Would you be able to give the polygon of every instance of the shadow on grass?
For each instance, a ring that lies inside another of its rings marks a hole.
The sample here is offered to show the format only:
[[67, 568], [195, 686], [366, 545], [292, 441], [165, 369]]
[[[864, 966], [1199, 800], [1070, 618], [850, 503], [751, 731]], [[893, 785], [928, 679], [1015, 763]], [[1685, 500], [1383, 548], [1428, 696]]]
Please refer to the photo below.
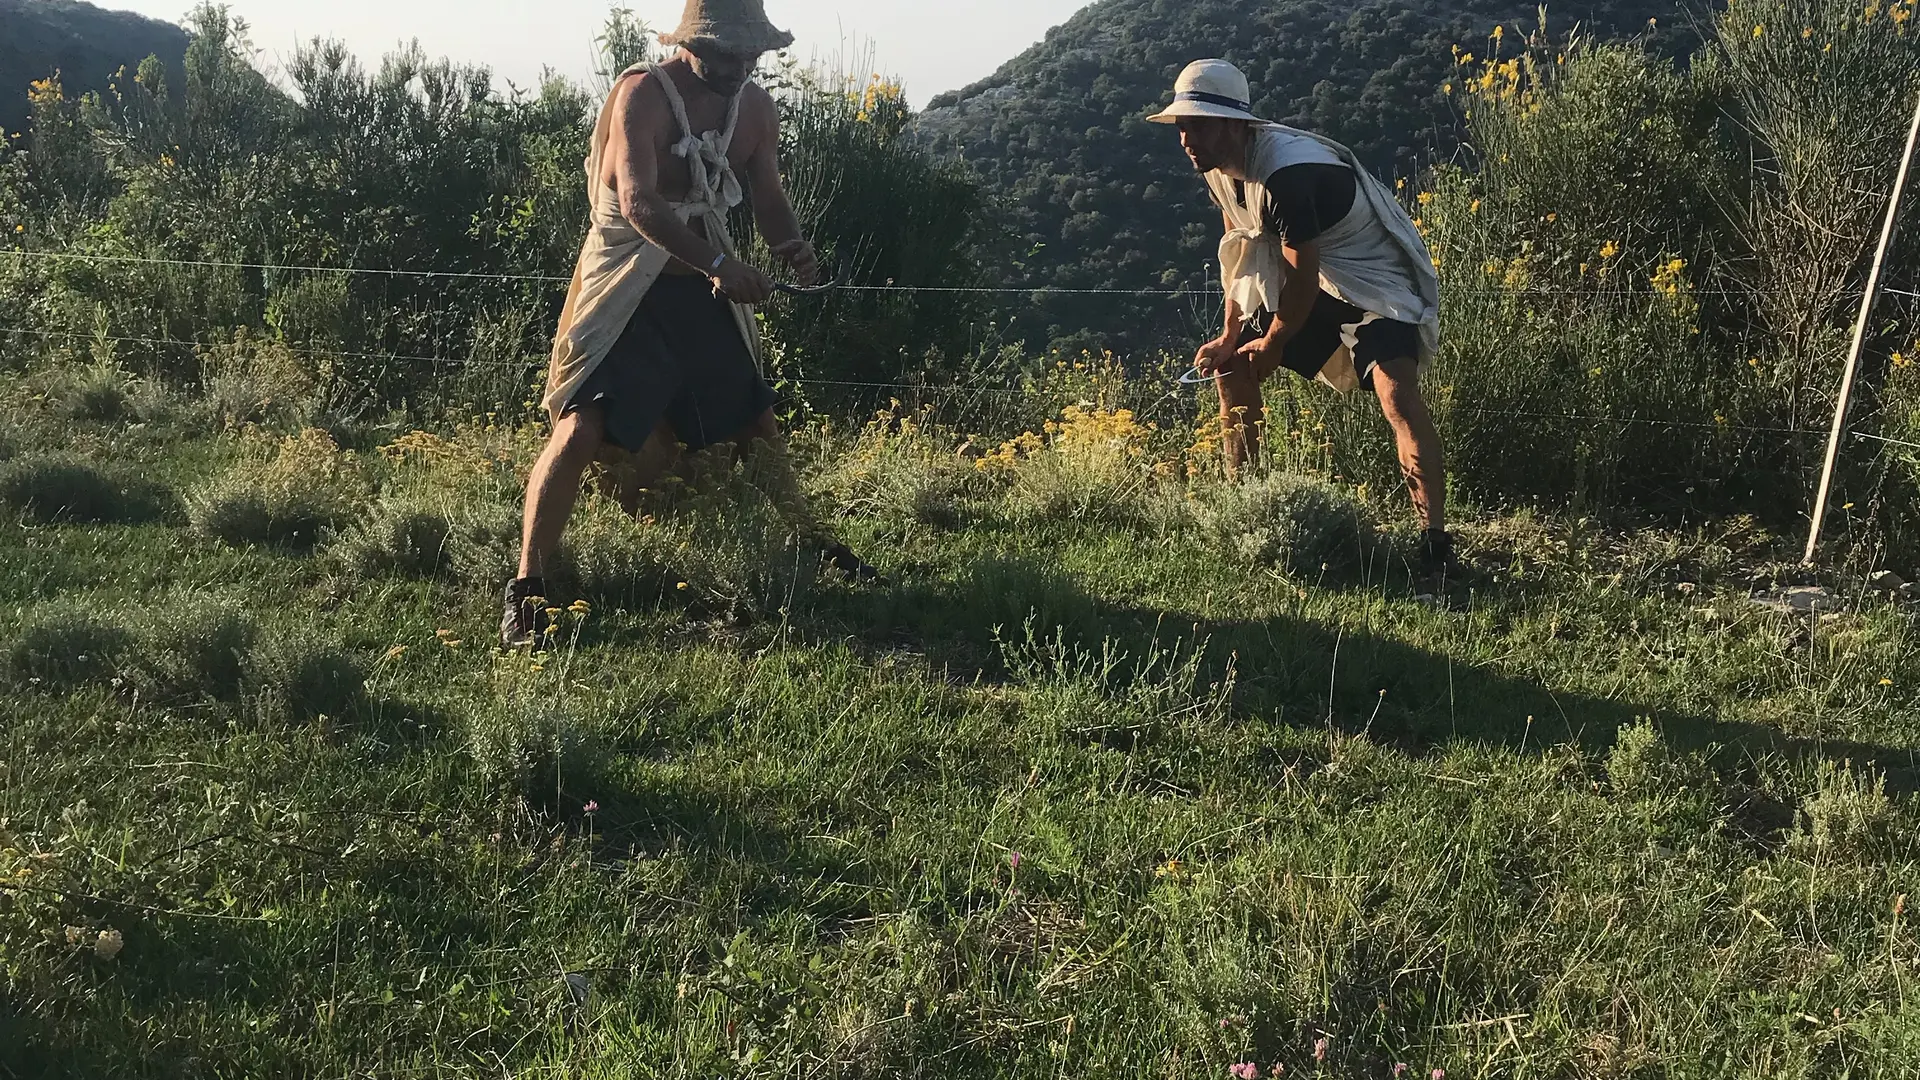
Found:
[[1090, 595], [1071, 578], [1029, 558], [998, 556], [968, 563], [955, 582], [924, 579], [840, 602], [831, 614], [873, 644], [911, 648], [960, 679], [1007, 680], [1001, 640], [1052, 639], [1098, 651], [1106, 640], [1135, 658], [1181, 643], [1205, 643], [1202, 684], [1234, 676], [1234, 711], [1273, 718], [1295, 726], [1324, 726], [1369, 736], [1418, 756], [1462, 739], [1523, 750], [1568, 743], [1602, 754], [1614, 744], [1619, 729], [1644, 718], [1653, 721], [1679, 751], [1704, 750], [1723, 768], [1739, 770], [1759, 753], [1871, 765], [1886, 772], [1890, 792], [1920, 793], [1920, 760], [1912, 749], [1855, 742], [1796, 738], [1762, 725], [1719, 721], [1662, 705], [1554, 690], [1538, 681], [1492, 671], [1381, 634], [1282, 615], [1247, 619], [1223, 619], [1108, 602]]

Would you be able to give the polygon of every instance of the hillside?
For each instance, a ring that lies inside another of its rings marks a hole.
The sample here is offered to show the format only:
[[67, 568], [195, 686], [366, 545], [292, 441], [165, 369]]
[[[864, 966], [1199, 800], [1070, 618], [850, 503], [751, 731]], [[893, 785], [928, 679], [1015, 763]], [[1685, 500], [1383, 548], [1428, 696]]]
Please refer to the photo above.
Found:
[[[1156, 288], [1202, 281], [1219, 225], [1168, 130], [1144, 122], [1151, 109], [1167, 101], [1178, 71], [1191, 60], [1221, 54], [1248, 71], [1261, 115], [1312, 128], [1347, 142], [1382, 173], [1404, 173], [1454, 144], [1456, 119], [1440, 89], [1453, 65], [1453, 44], [1484, 54], [1492, 28], [1531, 29], [1539, 24], [1536, 4], [1514, 0], [1465, 0], [1417, 5], [1381, 0], [1342, 4], [1325, 0], [1106, 0], [1090, 5], [987, 80], [937, 99], [917, 121], [917, 132], [936, 149], [968, 161], [1006, 205], [1011, 281], [1063, 289]], [[1549, 26], [1556, 35], [1580, 26], [1599, 37], [1646, 34], [1650, 18], [1662, 23], [1649, 37], [1653, 47], [1672, 52], [1694, 39], [1684, 7], [1669, 0], [1603, 0], [1554, 5]], [[1139, 329], [1164, 318], [1164, 310], [1099, 296], [1052, 298], [1029, 309], [1016, 323], [1023, 332]]]
[[177, 67], [184, 54], [189, 36], [181, 27], [126, 12], [113, 11], [73, 0], [0, 0], [0, 124], [10, 132], [24, 128], [28, 113], [26, 95], [28, 83], [59, 70], [68, 94], [105, 90], [108, 78], [123, 65], [130, 69], [152, 54]]

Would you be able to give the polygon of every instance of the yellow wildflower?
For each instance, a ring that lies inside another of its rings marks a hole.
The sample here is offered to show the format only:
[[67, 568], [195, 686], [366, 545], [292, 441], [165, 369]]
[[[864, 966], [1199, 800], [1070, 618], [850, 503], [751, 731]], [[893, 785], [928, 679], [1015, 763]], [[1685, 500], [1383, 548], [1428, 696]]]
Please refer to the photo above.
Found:
[[1470, 204], [1469, 211], [1473, 214], [1477, 214], [1480, 210], [1483, 202], [1479, 199], [1474, 199]]
[[1764, 36], [1764, 25], [1755, 25], [1752, 37], [1757, 40]]
[[1615, 241], [1610, 240], [1604, 243], [1600, 251], [1600, 257], [1604, 260], [1609, 260], [1615, 257], [1620, 253], [1620, 249], [1618, 245]]
[[1418, 203], [1423, 206], [1429, 205], [1434, 201], [1435, 197], [1432, 192], [1421, 192], [1417, 197]]

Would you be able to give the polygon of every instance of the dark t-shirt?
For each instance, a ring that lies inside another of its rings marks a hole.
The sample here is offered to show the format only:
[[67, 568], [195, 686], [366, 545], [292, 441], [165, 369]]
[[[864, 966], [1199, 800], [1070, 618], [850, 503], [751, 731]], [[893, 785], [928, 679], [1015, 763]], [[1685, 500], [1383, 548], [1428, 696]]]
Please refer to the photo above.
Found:
[[[1346, 217], [1351, 212], [1358, 194], [1356, 177], [1350, 169], [1341, 165], [1310, 163], [1281, 168], [1266, 183], [1267, 198], [1263, 213], [1266, 228], [1280, 237], [1287, 245], [1296, 247], [1315, 240]], [[1244, 184], [1235, 183], [1236, 194], [1245, 206]]]

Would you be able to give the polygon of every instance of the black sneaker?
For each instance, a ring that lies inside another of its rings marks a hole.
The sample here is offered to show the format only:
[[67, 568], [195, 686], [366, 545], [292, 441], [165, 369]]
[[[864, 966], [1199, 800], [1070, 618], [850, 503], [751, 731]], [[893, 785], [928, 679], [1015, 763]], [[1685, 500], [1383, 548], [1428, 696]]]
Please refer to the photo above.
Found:
[[1446, 530], [1428, 530], [1422, 534], [1419, 549], [1419, 558], [1422, 571], [1428, 574], [1440, 574], [1459, 568], [1453, 537]]
[[887, 582], [879, 570], [862, 560], [846, 545], [837, 543], [825, 548], [822, 553], [822, 561], [840, 571], [853, 581], [860, 584], [885, 586]]
[[536, 578], [512, 580], [506, 588], [500, 635], [502, 646], [510, 650], [527, 647], [536, 643], [547, 590], [543, 580]]

